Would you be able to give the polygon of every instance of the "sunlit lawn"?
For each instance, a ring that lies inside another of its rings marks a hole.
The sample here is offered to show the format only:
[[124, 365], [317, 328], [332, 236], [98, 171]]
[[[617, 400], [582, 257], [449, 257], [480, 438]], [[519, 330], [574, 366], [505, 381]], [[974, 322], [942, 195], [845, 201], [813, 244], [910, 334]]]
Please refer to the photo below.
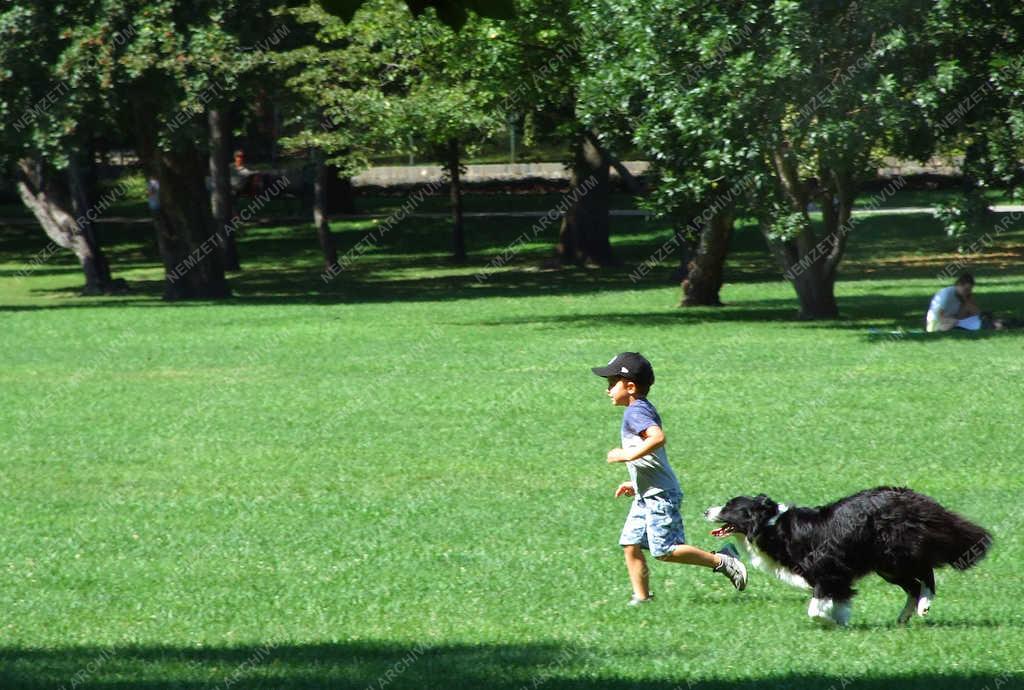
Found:
[[[907, 688], [972, 690], [1019, 685], [1024, 637], [1020, 567], [1021, 350], [1020, 332], [971, 337], [873, 336], [869, 330], [917, 329], [954, 246], [929, 216], [880, 216], [857, 226], [838, 290], [843, 319], [832, 323], [794, 322], [795, 300], [750, 226], [737, 232], [721, 309], [682, 310], [666, 264], [634, 286], [628, 273], [670, 235], [664, 222], [616, 219], [617, 269], [556, 271], [541, 268], [553, 242], [552, 232], [538, 236], [508, 265], [480, 280], [474, 276], [530, 225], [529, 219], [469, 219], [470, 264], [451, 266], [445, 222], [417, 219], [401, 225], [334, 282], [323, 283], [314, 235], [307, 226], [250, 227], [240, 243], [244, 271], [231, 279], [237, 297], [220, 304], [163, 304], [150, 227], [104, 226], [115, 274], [129, 281], [128, 295], [78, 298], [79, 273], [62, 255], [19, 277], [46, 239], [31, 227], [0, 228], [0, 427], [3, 431], [0, 479], [0, 687], [90, 688], [634, 688]], [[654, 563], [655, 606], [627, 611], [629, 588], [616, 539], [628, 505], [611, 494], [626, 473], [603, 462], [605, 450], [616, 445], [620, 416], [589, 369], [625, 349], [639, 349], [653, 361], [659, 379], [650, 395], [664, 417], [669, 455], [685, 489], [684, 517], [691, 542], [713, 547], [700, 511], [735, 494], [764, 492], [789, 503], [816, 504], [877, 484], [910, 485], [989, 527], [996, 537], [991, 556], [966, 574], [942, 570], [930, 618], [896, 627], [903, 594], [875, 577], [862, 581], [850, 630], [823, 630], [806, 619], [806, 595], [755, 571], [743, 595], [704, 570]], [[1023, 234], [1019, 225], [972, 262], [981, 303], [999, 313], [1021, 313]], [[334, 224], [344, 250], [357, 244], [373, 221]]]

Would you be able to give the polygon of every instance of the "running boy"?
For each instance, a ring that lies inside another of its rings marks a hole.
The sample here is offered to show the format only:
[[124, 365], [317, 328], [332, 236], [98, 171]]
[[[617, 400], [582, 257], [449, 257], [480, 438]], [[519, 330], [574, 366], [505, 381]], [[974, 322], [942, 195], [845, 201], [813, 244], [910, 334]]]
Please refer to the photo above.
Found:
[[607, 463], [625, 462], [632, 481], [624, 482], [616, 489], [615, 496], [635, 496], [620, 537], [633, 590], [630, 607], [652, 601], [643, 549], [649, 549], [656, 559], [669, 562], [704, 566], [724, 574], [739, 591], [745, 589], [747, 578], [746, 569], [732, 548], [713, 553], [686, 544], [683, 525], [679, 510], [683, 492], [668, 461], [660, 416], [646, 396], [655, 379], [651, 363], [639, 353], [625, 352], [616, 356], [605, 366], [592, 368], [593, 373], [607, 379], [609, 396], [615, 406], [625, 406], [621, 431], [622, 447], [610, 450], [607, 455]]

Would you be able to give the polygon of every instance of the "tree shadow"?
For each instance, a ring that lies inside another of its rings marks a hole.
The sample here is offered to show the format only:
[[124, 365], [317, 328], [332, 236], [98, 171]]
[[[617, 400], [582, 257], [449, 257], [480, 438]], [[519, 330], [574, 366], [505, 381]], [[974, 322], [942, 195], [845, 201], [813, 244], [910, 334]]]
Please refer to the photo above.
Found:
[[[936, 341], [946, 337], [971, 339], [1024, 334], [1024, 329], [1001, 331], [988, 330], [971, 333], [961, 331], [951, 334], [924, 334], [923, 329], [925, 311], [929, 297], [879, 294], [846, 296], [839, 301], [842, 309], [841, 317], [835, 320], [797, 321], [794, 303], [785, 299], [769, 299], [732, 302], [720, 307], [689, 307], [668, 311], [600, 313], [589, 313], [525, 316], [463, 322], [463, 325], [493, 326], [526, 325], [561, 327], [568, 325], [587, 327], [611, 323], [626, 325], [688, 325], [733, 322], [789, 322], [796, 328], [810, 328], [861, 331], [866, 339], [882, 341], [890, 337], [909, 341], [918, 339]], [[1000, 293], [991, 303], [1000, 313], [1012, 313], [1009, 307], [1024, 304], [1024, 293]]]
[[[598, 293], [607, 290], [642, 289], [661, 289], [661, 285], [634, 286], [626, 274], [617, 271], [574, 267], [501, 272], [477, 279], [471, 268], [461, 269], [442, 258], [429, 264], [418, 260], [416, 268], [454, 269], [461, 272], [443, 272], [439, 275], [405, 277], [384, 275], [371, 271], [347, 273], [325, 280], [322, 271], [311, 267], [298, 267], [247, 271], [230, 279], [236, 297], [215, 301], [161, 302], [163, 283], [158, 280], [127, 280], [127, 300], [52, 300], [44, 305], [0, 305], [0, 311], [26, 311], [108, 306], [127, 307], [199, 306], [213, 303], [221, 305], [261, 305], [375, 303], [469, 299], [480, 297], [520, 297]], [[30, 290], [31, 295], [72, 298], [81, 289], [76, 286]]]
[[[469, 263], [457, 267], [447, 257], [451, 235], [446, 220], [410, 219], [381, 234], [365, 254], [357, 254], [337, 278], [323, 281], [315, 233], [311, 225], [248, 225], [239, 237], [243, 271], [229, 277], [237, 297], [216, 304], [259, 305], [366, 303], [560, 295], [586, 295], [603, 291], [663, 289], [678, 283], [679, 250], [674, 250], [655, 268], [641, 278], [636, 272], [671, 235], [669, 220], [616, 219], [615, 244], [619, 265], [598, 269], [572, 267], [550, 270], [554, 238], [529, 235], [530, 221], [502, 218], [467, 220]], [[948, 264], [949, 257], [931, 250], [942, 249], [943, 233], [932, 218], [878, 216], [865, 219], [857, 227], [859, 250], [847, 257], [839, 284], [882, 279], [933, 278]], [[859, 296], [838, 298], [843, 321], [858, 321], [882, 327], [919, 327], [931, 295], [917, 297]], [[152, 234], [128, 226], [103, 226], [104, 242], [116, 277], [141, 268], [158, 276], [162, 270]], [[733, 235], [725, 280], [731, 283], [778, 281], [780, 277], [766, 249], [764, 238], [756, 228], [743, 226]], [[775, 303], [748, 301], [735, 303], [713, 314], [713, 309], [681, 309], [674, 323], [721, 321], [795, 320], [797, 305], [795, 293]], [[47, 300], [48, 304], [0, 307], [4, 312], [103, 306], [162, 306], [163, 281], [128, 279], [128, 299]], [[24, 261], [46, 244], [39, 230], [18, 228], [0, 234], [0, 255], [17, 255]], [[350, 222], [335, 227], [341, 257], [358, 247], [374, 224]], [[78, 266], [54, 256], [51, 263], [29, 271], [29, 277], [73, 275]], [[981, 276], [983, 308], [1000, 313], [1017, 311], [1004, 294], [985, 295]], [[34, 289], [28, 294], [50, 297], [73, 297], [80, 287]], [[929, 252], [899, 257], [910, 246], [930, 247]], [[3, 268], [0, 278], [17, 276], [21, 270]], [[987, 250], [971, 260], [980, 261], [997, 253]], [[525, 231], [530, 242], [515, 244]]]
[[837, 673], [783, 674], [760, 673], [754, 679], [738, 654], [735, 669], [720, 667], [722, 675], [749, 676], [743, 679], [692, 677], [681, 672], [674, 678], [635, 679], [579, 673], [575, 669], [598, 652], [583, 645], [559, 644], [400, 645], [380, 642], [351, 642], [339, 644], [273, 644], [232, 647], [161, 646], [75, 647], [44, 649], [0, 648], [0, 687], [10, 690], [65, 687], [80, 690], [207, 690], [212, 687], [269, 688], [285, 690], [390, 688], [394, 690], [440, 688], [515, 690], [545, 686], [572, 690], [627, 689], [676, 690], [681, 687], [697, 687], [709, 690], [759, 690], [766, 687], [794, 690], [844, 687], [853, 680], [864, 690], [976, 690], [1010, 684], [1011, 675], [967, 673], [953, 669], [947, 674], [935, 672], [918, 675], [899, 676], [883, 672], [869, 677], [851, 679]]
[[29, 278], [36, 276], [77, 275], [81, 273], [81, 268], [77, 265], [67, 265], [55, 264], [45, 267], [41, 267], [27, 266], [21, 269], [0, 269], [0, 278]]
[[[606, 290], [661, 289], [658, 285], [634, 285], [627, 275], [606, 270], [571, 268], [550, 270], [508, 271], [492, 274], [480, 280], [467, 272], [404, 278], [365, 272], [344, 275], [329, 281], [322, 280], [320, 271], [308, 268], [291, 268], [269, 271], [252, 271], [234, 278], [235, 296], [227, 300], [164, 302], [159, 299], [164, 285], [159, 280], [129, 281], [126, 299], [72, 300], [48, 300], [46, 305], [0, 305], [0, 312], [10, 312], [101, 307], [136, 308], [193, 308], [211, 304], [226, 306], [297, 305], [321, 305], [460, 300], [482, 297], [524, 297], [595, 294]], [[841, 317], [834, 320], [798, 321], [795, 297], [732, 301], [720, 307], [694, 307], [676, 308], [667, 303], [663, 309], [644, 312], [584, 312], [459, 321], [460, 325], [499, 327], [521, 325], [584, 328], [606, 324], [680, 326], [725, 323], [789, 323], [795, 328], [813, 328], [861, 332], [866, 340], [877, 342], [941, 342], [951, 339], [973, 340], [1024, 334], [1024, 329], [936, 334], [923, 334], [924, 316], [931, 294], [893, 295], [881, 291], [840, 297]], [[1017, 318], [1024, 303], [1024, 291], [981, 293], [982, 306], [999, 316]], [[49, 297], [69, 297], [77, 293], [75, 288], [33, 289], [32, 294]], [[1014, 288], [1018, 283], [1003, 283], [1002, 288]], [[438, 260], [438, 266], [450, 266], [443, 260]]]
[[1024, 335], [1024, 328], [1017, 328], [1006, 330], [987, 329], [976, 331], [969, 331], [960, 329], [944, 332], [927, 333], [922, 329], [918, 328], [913, 330], [871, 331], [865, 334], [865, 338], [871, 342], [929, 345], [946, 342], [968, 342], [998, 338], [1018, 337]]

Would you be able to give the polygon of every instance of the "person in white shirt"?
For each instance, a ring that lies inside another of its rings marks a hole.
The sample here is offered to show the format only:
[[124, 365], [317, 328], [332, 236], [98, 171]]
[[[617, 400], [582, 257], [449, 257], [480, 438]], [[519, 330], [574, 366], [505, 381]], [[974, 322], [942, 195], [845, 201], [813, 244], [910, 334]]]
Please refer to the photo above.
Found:
[[940, 290], [933, 296], [926, 317], [926, 328], [927, 332], [947, 331], [957, 327], [968, 330], [979, 330], [982, 326], [979, 309], [972, 296], [975, 281], [971, 273], [964, 273], [959, 277], [954, 285], [946, 287]]

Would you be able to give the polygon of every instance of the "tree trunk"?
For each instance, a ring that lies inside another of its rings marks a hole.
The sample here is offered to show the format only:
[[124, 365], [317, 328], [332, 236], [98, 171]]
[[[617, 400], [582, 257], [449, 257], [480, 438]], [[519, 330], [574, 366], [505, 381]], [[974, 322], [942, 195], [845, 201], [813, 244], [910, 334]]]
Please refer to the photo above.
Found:
[[845, 173], [825, 168], [820, 171], [819, 188], [814, 198], [821, 204], [824, 229], [821, 238], [815, 233], [807, 209], [810, 198], [810, 185], [799, 177], [794, 160], [782, 146], [772, 151], [772, 161], [781, 193], [787, 200], [793, 213], [799, 215], [801, 227], [793, 238], [783, 241], [773, 239], [771, 223], [762, 221], [762, 230], [786, 277], [793, 285], [799, 301], [799, 318], [808, 320], [837, 318], [839, 313], [834, 293], [838, 265], [843, 255], [850, 230], [850, 221], [854, 198], [852, 178]]
[[586, 129], [574, 146], [574, 162], [570, 177], [569, 205], [563, 218], [557, 249], [560, 261], [564, 264], [591, 265], [605, 266], [613, 263], [610, 240], [609, 204], [610, 184], [610, 162], [607, 154], [601, 147], [594, 132]]
[[[105, 257], [98, 244], [92, 224], [86, 215], [90, 208], [86, 186], [77, 152], [71, 152], [73, 172], [67, 176], [75, 182], [70, 186], [58, 172], [41, 160], [23, 159], [19, 161], [17, 187], [21, 200], [31, 211], [50, 239], [59, 246], [73, 251], [81, 264], [86, 281], [81, 294], [99, 294], [109, 290], [111, 283], [109, 268]], [[83, 223], [76, 222], [76, 217], [82, 219]], [[72, 186], [77, 200], [73, 199]]]
[[[159, 158], [160, 204], [159, 215], [168, 250], [164, 255], [165, 266], [170, 268], [164, 299], [216, 299], [230, 296], [230, 290], [225, 275], [222, 255], [223, 246], [218, 233], [224, 228], [214, 226], [204, 179], [208, 164], [196, 149], [183, 147], [173, 152], [161, 152]], [[180, 263], [170, 264], [168, 260], [178, 257]]]
[[826, 247], [832, 240], [826, 232], [826, 237], [819, 239], [813, 232], [809, 224], [796, 238], [782, 242], [772, 239], [772, 230], [769, 224], [762, 224], [762, 231], [786, 278], [793, 286], [797, 294], [799, 306], [798, 318], [805, 320], [828, 319], [837, 318], [839, 314], [834, 292], [836, 274], [835, 267], [821, 248]]
[[733, 230], [734, 219], [730, 210], [724, 210], [711, 217], [710, 221], [703, 225], [697, 250], [684, 260], [686, 273], [681, 285], [683, 294], [681, 306], [721, 306], [720, 291], [724, 276], [724, 266]]
[[634, 176], [623, 163], [613, 156], [608, 155], [608, 160], [610, 165], [618, 174], [623, 186], [629, 193], [638, 195], [646, 193], [646, 185]]
[[[108, 262], [102, 250], [96, 225], [90, 218], [90, 210], [95, 208], [97, 203], [95, 157], [91, 144], [87, 144], [82, 147], [73, 149], [68, 152], [69, 163], [68, 170], [69, 189], [71, 196], [71, 202], [79, 232], [92, 250], [91, 266], [85, 267], [86, 275], [86, 286], [82, 293], [97, 294], [110, 291], [113, 283]], [[90, 286], [90, 274], [95, 274], [95, 285]]]
[[452, 242], [453, 246], [453, 257], [456, 262], [464, 263], [466, 256], [463, 220], [459, 141], [455, 138], [448, 139], [447, 150], [446, 169], [449, 180], [450, 197], [453, 226]]
[[327, 191], [329, 175], [329, 167], [324, 163], [322, 154], [318, 152], [315, 156], [316, 162], [316, 170], [314, 182], [313, 216], [319, 242], [324, 258], [324, 271], [330, 271], [338, 264], [337, 251], [334, 237], [330, 230], [327, 213]]
[[799, 318], [809, 320], [838, 318], [839, 312], [834, 293], [835, 276], [827, 276], [823, 271], [809, 270], [803, 273], [793, 281], [800, 307]]
[[225, 270], [232, 271], [240, 270], [235, 234], [227, 230], [233, 216], [230, 174], [230, 166], [232, 161], [230, 109], [211, 108], [208, 112], [209, 140], [209, 171], [211, 182], [210, 198], [212, 214], [221, 248]]
[[354, 188], [350, 177], [341, 175], [337, 166], [327, 166], [326, 191], [327, 198], [326, 211], [330, 214], [339, 214], [350, 215], [356, 213]]
[[211, 211], [210, 196], [204, 181], [209, 168], [209, 157], [200, 153], [194, 145], [178, 142], [173, 151], [163, 151], [158, 144], [158, 125], [151, 105], [140, 100], [133, 103], [137, 151], [148, 179], [155, 178], [159, 185], [158, 195], [159, 207], [152, 210], [157, 236], [157, 244], [165, 270], [164, 299], [169, 301], [185, 299], [216, 299], [230, 296], [230, 288], [225, 276], [221, 245]]

